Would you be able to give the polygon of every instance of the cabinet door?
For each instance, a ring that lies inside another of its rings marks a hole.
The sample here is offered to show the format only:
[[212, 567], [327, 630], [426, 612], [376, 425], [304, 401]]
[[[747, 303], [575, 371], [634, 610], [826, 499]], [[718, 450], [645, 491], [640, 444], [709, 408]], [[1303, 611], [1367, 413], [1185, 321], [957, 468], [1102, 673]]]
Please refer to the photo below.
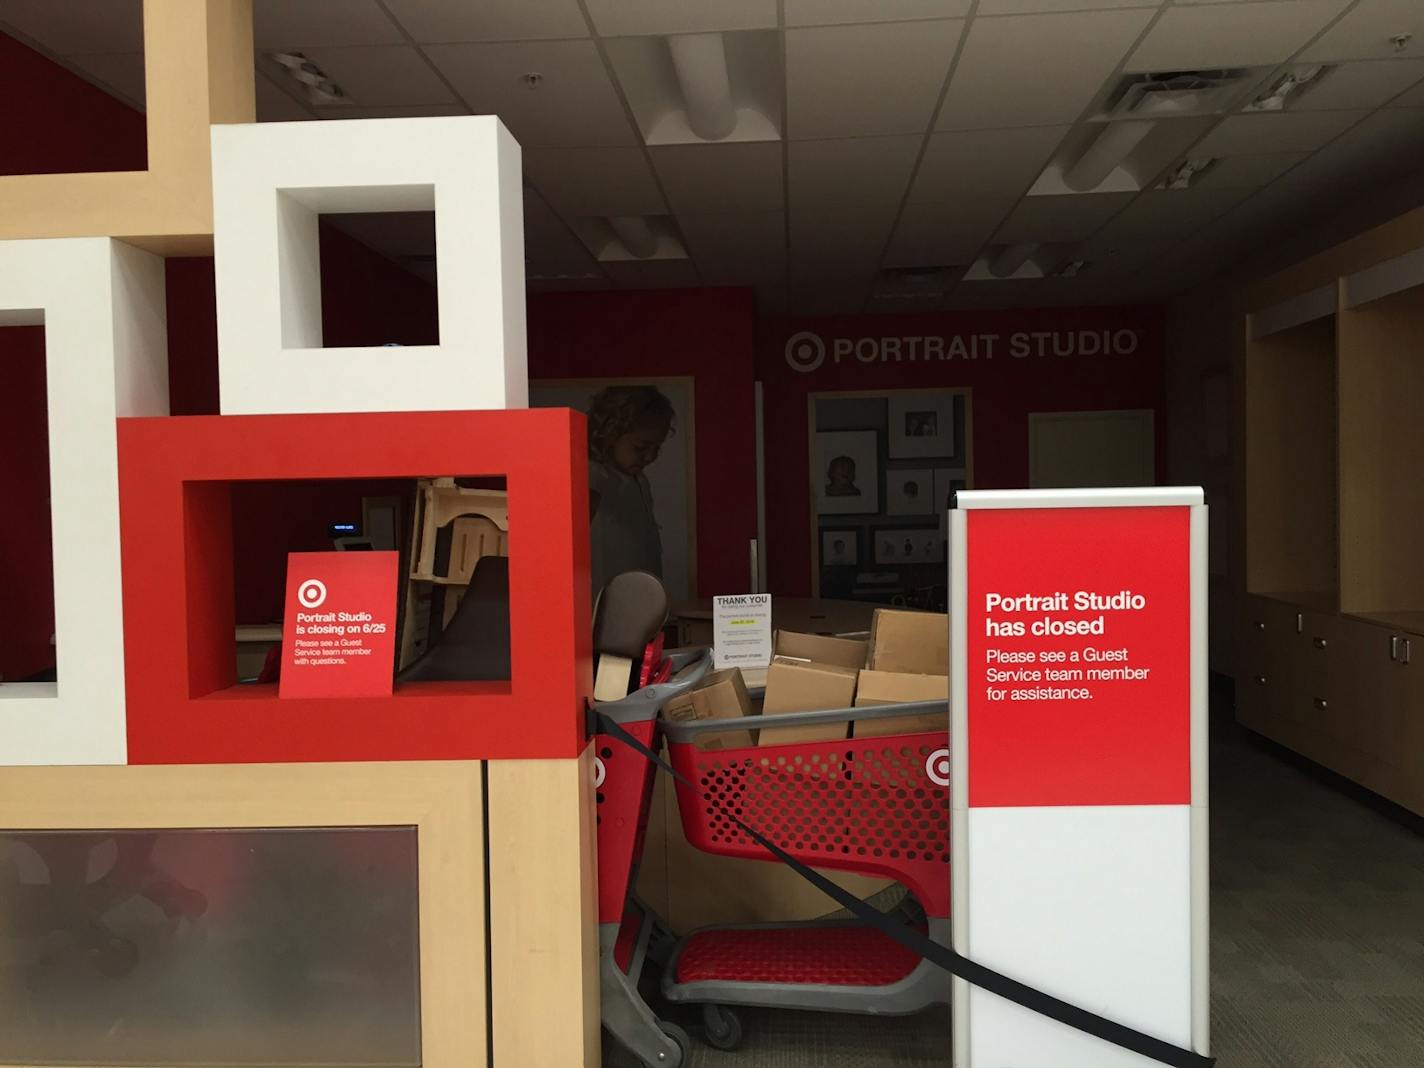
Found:
[[1407, 637], [1412, 645], [1409, 664], [1391, 662], [1392, 698], [1385, 724], [1384, 745], [1368, 786], [1382, 795], [1420, 815], [1424, 815], [1424, 638], [1401, 636], [1401, 642]]
[[1362, 621], [1342, 618], [1335, 627], [1334, 638], [1337, 646], [1329, 658], [1329, 723], [1334, 741], [1341, 749], [1337, 770], [1372, 788], [1379, 763], [1392, 744], [1393, 727], [1402, 695], [1403, 679], [1400, 664], [1390, 658], [1392, 632], [1387, 628]]
[[1292, 666], [1291, 660], [1299, 638], [1295, 631], [1296, 609], [1282, 602], [1256, 596], [1243, 599], [1238, 628], [1237, 718], [1244, 725], [1278, 741], [1289, 744], [1285, 721], [1289, 710]]

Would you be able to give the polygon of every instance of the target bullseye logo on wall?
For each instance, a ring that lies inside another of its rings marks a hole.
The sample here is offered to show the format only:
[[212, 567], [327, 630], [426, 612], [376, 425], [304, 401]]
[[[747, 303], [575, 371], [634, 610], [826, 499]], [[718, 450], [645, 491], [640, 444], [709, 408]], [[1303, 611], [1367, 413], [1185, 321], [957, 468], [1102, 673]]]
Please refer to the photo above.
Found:
[[289, 554], [282, 660], [279, 690], [280, 697], [378, 697], [392, 694], [399, 553], [391, 552], [327, 552]]

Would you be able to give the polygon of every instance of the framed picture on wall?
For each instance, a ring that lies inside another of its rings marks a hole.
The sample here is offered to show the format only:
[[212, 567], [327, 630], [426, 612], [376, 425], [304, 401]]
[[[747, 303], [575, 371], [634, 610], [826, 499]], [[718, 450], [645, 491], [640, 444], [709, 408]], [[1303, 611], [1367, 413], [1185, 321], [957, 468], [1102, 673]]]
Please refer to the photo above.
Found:
[[852, 529], [846, 530], [828, 530], [822, 532], [822, 566], [856, 566], [859, 562], [859, 531]]
[[903, 530], [877, 530], [873, 532], [874, 544], [874, 560], [876, 564], [897, 565], [920, 563], [935, 563], [944, 561], [944, 540], [937, 528]]
[[926, 392], [922, 393], [891, 393], [888, 399], [889, 423], [888, 427], [889, 455], [892, 459], [915, 458], [953, 458], [955, 453], [954, 396], [946, 392]]
[[662, 579], [673, 601], [690, 599], [696, 592], [696, 566], [694, 381], [690, 376], [669, 378], [554, 380], [530, 381], [530, 407], [569, 407], [589, 415], [596, 403], [604, 407], [589, 424], [593, 434], [599, 426], [616, 428], [621, 420], [635, 419], [640, 396], [626, 392], [630, 387], [635, 390], [656, 390], [672, 409], [673, 421], [653, 460], [640, 470], [647, 483], [662, 553]]
[[934, 488], [934, 473], [929, 469], [906, 469], [886, 471], [887, 493], [886, 513], [890, 515], [928, 515], [936, 512], [937, 500]]
[[879, 512], [879, 454], [877, 434], [873, 431], [817, 432], [811, 473], [819, 514], [873, 514]]

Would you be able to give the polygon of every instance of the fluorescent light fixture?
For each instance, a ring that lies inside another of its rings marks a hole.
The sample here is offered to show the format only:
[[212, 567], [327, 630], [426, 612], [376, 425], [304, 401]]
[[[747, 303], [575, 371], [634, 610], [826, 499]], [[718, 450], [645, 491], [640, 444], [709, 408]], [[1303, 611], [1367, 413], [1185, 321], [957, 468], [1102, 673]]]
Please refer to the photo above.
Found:
[[647, 219], [641, 216], [613, 216], [608, 218], [608, 224], [626, 251], [635, 259], [649, 259], [657, 253], [659, 244], [658, 236], [649, 223]]
[[1030, 260], [1039, 247], [1033, 242], [1019, 242], [1001, 248], [986, 264], [988, 271], [995, 277], [1001, 279], [1011, 278], [1016, 272]]
[[1099, 186], [1156, 127], [1153, 120], [1123, 120], [1104, 124], [1102, 130], [1074, 164], [1063, 173], [1063, 181], [1070, 188], [1079, 192], [1087, 192]]
[[696, 136], [706, 141], [721, 141], [736, 129], [737, 113], [732, 99], [723, 37], [719, 32], [671, 36], [667, 40], [674, 68], [681, 91], [689, 127]]

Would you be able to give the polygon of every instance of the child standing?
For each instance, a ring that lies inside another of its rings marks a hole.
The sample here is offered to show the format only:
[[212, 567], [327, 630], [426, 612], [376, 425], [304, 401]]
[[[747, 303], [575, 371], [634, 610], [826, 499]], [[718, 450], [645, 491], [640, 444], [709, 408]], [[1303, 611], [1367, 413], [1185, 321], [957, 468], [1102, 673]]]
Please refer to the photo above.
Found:
[[591, 566], [594, 597], [614, 576], [630, 570], [643, 570], [662, 577], [662, 545], [645, 468], [657, 459], [662, 445], [674, 427], [674, 412], [669, 399], [654, 386], [612, 386], [595, 395], [588, 414]]

